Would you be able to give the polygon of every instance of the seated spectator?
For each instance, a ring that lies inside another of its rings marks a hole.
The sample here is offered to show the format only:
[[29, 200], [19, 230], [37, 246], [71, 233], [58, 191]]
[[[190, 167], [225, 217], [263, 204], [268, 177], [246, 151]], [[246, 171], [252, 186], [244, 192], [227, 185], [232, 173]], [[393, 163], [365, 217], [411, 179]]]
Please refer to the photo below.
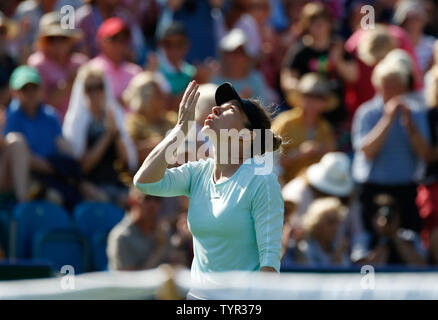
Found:
[[271, 102], [268, 87], [261, 73], [252, 67], [252, 59], [248, 52], [248, 39], [243, 31], [239, 29], [234, 29], [223, 37], [219, 44], [220, 50], [220, 67], [218, 72], [210, 81], [218, 85], [224, 82], [231, 82], [235, 88], [243, 98], [249, 98], [251, 97], [259, 99], [265, 105]]
[[16, 54], [18, 58], [18, 63], [25, 63], [32, 52], [33, 45], [37, 36], [39, 23], [41, 18], [44, 14], [55, 10], [56, 0], [41, 0], [37, 1], [33, 0], [24, 0], [16, 8], [12, 19], [20, 26], [20, 31], [15, 39], [17, 50]]
[[386, 194], [380, 194], [375, 197], [374, 203], [375, 207], [373, 211], [372, 219], [374, 232], [369, 235], [369, 240], [368, 244], [369, 252], [367, 256], [359, 262], [366, 264], [381, 265], [389, 265], [394, 264], [399, 265], [403, 264], [408, 265], [421, 265], [425, 264], [426, 253], [421, 244], [420, 238], [416, 232], [402, 228], [400, 224], [401, 220], [400, 216], [401, 212], [400, 207], [397, 203], [394, 198]]
[[[14, 192], [15, 197], [18, 202], [24, 202], [29, 200], [30, 176], [30, 157], [26, 141], [22, 134], [11, 132], [4, 137], [0, 135], [0, 175], [1, 179], [0, 184], [0, 193]], [[0, 130], [3, 127], [0, 123]]]
[[167, 231], [164, 226], [157, 220], [157, 216], [161, 203], [162, 198], [143, 194], [135, 188], [131, 188], [129, 195], [129, 210], [124, 217], [111, 231], [108, 237], [107, 250], [108, 262], [110, 270], [138, 270], [154, 268], [166, 261], [169, 243]]
[[5, 110], [10, 101], [9, 83], [9, 79], [13, 71], [17, 67], [14, 57], [11, 55], [9, 45], [12, 39], [18, 31], [16, 27], [12, 23], [9, 19], [5, 17], [3, 13], [0, 10], [0, 109]]
[[303, 220], [307, 211], [309, 206], [316, 199], [327, 197], [337, 197], [348, 210], [345, 218], [341, 224], [337, 237], [337, 241], [341, 241], [345, 238], [349, 239], [352, 260], [356, 260], [363, 256], [365, 248], [365, 233], [359, 213], [355, 204], [352, 200], [353, 190], [353, 181], [350, 171], [350, 160], [346, 154], [339, 152], [330, 152], [323, 156], [319, 162], [310, 166], [301, 174], [284, 186], [282, 190], [283, 198], [293, 206], [293, 214], [289, 222], [290, 228], [290, 237], [298, 241], [303, 233]]
[[329, 152], [323, 156], [319, 162], [310, 166], [301, 174], [284, 186], [282, 190], [283, 198], [288, 201], [292, 202], [295, 206], [295, 211], [299, 217], [303, 217], [309, 206], [316, 198], [327, 197], [331, 196], [340, 198], [344, 205], [348, 204], [350, 196], [353, 190], [353, 181], [350, 175], [350, 160], [346, 154], [339, 152]]
[[85, 0], [82, 5], [76, 11], [75, 15], [76, 25], [80, 28], [84, 35], [79, 47], [81, 51], [90, 57], [96, 57], [101, 49], [96, 41], [98, 35], [99, 29], [106, 19], [117, 17], [126, 22], [130, 35], [129, 44], [132, 49], [128, 52], [129, 60], [134, 61], [142, 65], [145, 59], [145, 49], [146, 45], [143, 33], [139, 25], [139, 21], [135, 16], [141, 13], [141, 8], [135, 12], [131, 13], [127, 7], [136, 5], [140, 7], [144, 3], [150, 1], [141, 1], [141, 4], [136, 2], [129, 2], [129, 4], [123, 1], [93, 0]]
[[413, 65], [409, 56], [404, 50], [396, 49], [389, 53], [378, 63], [373, 72], [372, 81], [378, 94], [371, 100], [365, 103], [359, 108], [354, 117], [352, 134], [355, 153], [353, 164], [353, 177], [358, 184], [358, 200], [361, 214], [364, 220], [364, 226], [368, 231], [372, 232], [371, 215], [372, 211], [370, 206], [376, 194], [387, 193], [400, 203], [401, 213], [401, 227], [411, 229], [419, 233], [421, 226], [421, 221], [415, 201], [417, 194], [418, 171], [427, 156], [427, 144], [423, 141], [428, 141], [428, 129], [424, 103], [413, 91]]
[[185, 26], [178, 22], [173, 22], [162, 30], [159, 35], [159, 49], [157, 57], [158, 61], [158, 71], [163, 74], [170, 86], [170, 90], [172, 97], [170, 104], [168, 108], [176, 111], [178, 108], [179, 102], [185, 89], [192, 79], [193, 80], [196, 74], [196, 67], [192, 65], [185, 60], [187, 55], [190, 44], [189, 39], [187, 36]]
[[44, 101], [57, 109], [60, 114], [62, 121], [66, 112], [74, 79], [79, 66], [83, 64], [87, 61], [87, 57], [79, 53], [73, 53], [73, 48], [80, 35], [75, 29], [66, 29], [61, 26], [61, 17], [59, 13], [55, 11], [46, 14], [41, 18], [40, 23], [37, 42], [36, 43], [37, 51], [32, 54], [27, 61], [29, 65], [35, 67], [38, 71], [43, 81], [44, 97]]
[[160, 20], [157, 27], [158, 33], [174, 21], [181, 23], [186, 27], [187, 35], [189, 39], [196, 39], [189, 48], [187, 55], [187, 60], [191, 63], [197, 64], [216, 56], [216, 47], [217, 43], [215, 38], [214, 27], [214, 19], [211, 13], [215, 6], [222, 1], [209, 0], [205, 1], [181, 0], [183, 1], [165, 1], [162, 5]]
[[189, 269], [193, 260], [193, 240], [192, 235], [189, 229], [187, 220], [187, 216], [189, 205], [189, 198], [183, 196], [178, 198], [179, 202], [179, 211], [175, 218], [171, 219], [171, 233], [169, 239], [170, 246], [168, 256], [168, 263], [173, 265], [185, 267]]
[[101, 53], [95, 58], [90, 61], [92, 63], [100, 67], [103, 71], [114, 97], [121, 103], [121, 95], [128, 85], [130, 81], [134, 76], [142, 71], [141, 67], [127, 60], [130, 48], [129, 43], [131, 35], [128, 27], [123, 20], [117, 17], [113, 17], [104, 21], [99, 28], [97, 34], [97, 39]]
[[345, 211], [339, 199], [333, 198], [321, 198], [314, 201], [310, 206], [304, 218], [303, 223], [305, 233], [304, 239], [298, 242], [295, 248], [289, 248], [284, 257], [282, 263], [283, 267], [292, 266], [297, 264], [301, 264], [313, 267], [326, 267], [338, 265], [348, 266], [350, 263], [347, 253], [348, 244], [345, 240], [336, 245], [335, 239], [340, 225], [345, 215]]
[[257, 64], [258, 68], [263, 75], [268, 86], [272, 89], [276, 89], [278, 85], [279, 72], [283, 56], [280, 47], [280, 38], [271, 26], [269, 22], [271, 11], [271, 0], [251, 0], [249, 12], [254, 18], [257, 24], [257, 26], [261, 39], [261, 50]]
[[[59, 118], [54, 108], [42, 103], [42, 96], [41, 79], [36, 69], [28, 66], [20, 66], [11, 74], [10, 85], [14, 98], [8, 108], [5, 128], [2, 134], [9, 140], [10, 134], [19, 134], [23, 136], [29, 150], [29, 159], [31, 171], [39, 181], [58, 190], [63, 198], [57, 200], [72, 208], [81, 199], [73, 186], [69, 187], [69, 178], [79, 178], [79, 173], [77, 165], [73, 160], [71, 147], [67, 141], [62, 135]], [[25, 159], [16, 159], [25, 167], [21, 161], [26, 161], [26, 152], [19, 156]], [[19, 197], [23, 197], [25, 193], [23, 188]], [[15, 179], [19, 179], [16, 174]]]
[[[307, 73], [312, 72], [318, 73], [329, 81], [330, 87], [334, 94], [336, 94], [340, 103], [339, 107], [324, 115], [330, 122], [337, 129], [339, 123], [346, 119], [346, 113], [343, 103], [344, 83], [349, 82], [356, 82], [358, 75], [357, 64], [351, 56], [343, 50], [343, 42], [339, 39], [335, 39], [334, 34], [334, 23], [332, 15], [329, 11], [323, 4], [315, 2], [310, 2], [303, 7], [300, 24], [301, 30], [301, 40], [299, 44], [292, 47], [288, 55], [285, 60], [284, 66], [281, 71], [281, 87], [285, 95], [296, 89], [299, 81], [300, 77]], [[339, 138], [345, 133], [339, 132]]]
[[336, 100], [331, 93], [326, 81], [318, 75], [314, 73], [310, 73], [305, 75], [301, 78], [297, 89], [292, 96], [291, 100], [294, 106], [292, 110], [285, 111], [281, 113], [274, 119], [272, 127], [273, 131], [283, 137], [283, 149], [280, 155], [280, 163], [282, 170], [281, 177], [283, 183], [287, 183], [297, 175], [299, 171], [318, 161], [326, 153], [334, 150], [335, 146], [335, 140], [332, 128], [328, 122], [322, 118], [322, 113], [326, 110], [336, 107]]
[[164, 138], [168, 130], [172, 129], [176, 123], [177, 115], [175, 111], [166, 110], [166, 96], [161, 87], [157, 75], [149, 71], [145, 71], [136, 75], [130, 82], [122, 97], [124, 102], [132, 112], [128, 113], [126, 116], [125, 126], [128, 133], [136, 146], [139, 159], [144, 160], [152, 149]]
[[423, 73], [427, 71], [431, 66], [433, 59], [433, 50], [435, 39], [433, 36], [424, 34], [424, 29], [427, 22], [427, 15], [423, 5], [421, 2], [415, 2], [411, 0], [403, 0], [397, 2], [393, 20], [395, 24], [401, 27], [406, 31], [413, 46], [414, 46], [416, 55], [418, 59], [418, 63], [420, 68]]
[[110, 201], [123, 207], [128, 191], [120, 175], [125, 170], [135, 170], [137, 165], [137, 156], [135, 147], [124, 127], [124, 114], [122, 108], [114, 98], [109, 90], [107, 82], [102, 70], [94, 64], [86, 64], [80, 69], [74, 85], [69, 107], [64, 121], [63, 130], [65, 137], [72, 144], [74, 157], [80, 161], [82, 170], [86, 180], [90, 183], [86, 197], [90, 200]]
[[252, 58], [257, 59], [261, 48], [261, 38], [257, 28], [257, 24], [253, 16], [249, 13], [250, 5], [250, 1], [246, 0], [232, 0], [221, 10], [214, 10], [212, 15], [214, 20], [214, 24], [217, 44], [228, 34], [234, 29], [239, 29], [243, 31], [248, 41], [247, 53]]

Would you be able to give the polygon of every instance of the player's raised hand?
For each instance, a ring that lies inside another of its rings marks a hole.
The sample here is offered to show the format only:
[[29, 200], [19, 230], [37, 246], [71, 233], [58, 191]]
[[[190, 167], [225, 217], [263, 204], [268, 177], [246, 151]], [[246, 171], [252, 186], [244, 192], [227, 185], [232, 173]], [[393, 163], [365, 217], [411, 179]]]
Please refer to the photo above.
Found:
[[199, 85], [195, 82], [197, 81], [193, 81], [189, 83], [186, 89], [182, 99], [180, 103], [177, 124], [187, 126], [188, 123], [189, 125], [189, 121], [194, 121], [195, 117], [195, 108], [200, 94], [198, 91]]

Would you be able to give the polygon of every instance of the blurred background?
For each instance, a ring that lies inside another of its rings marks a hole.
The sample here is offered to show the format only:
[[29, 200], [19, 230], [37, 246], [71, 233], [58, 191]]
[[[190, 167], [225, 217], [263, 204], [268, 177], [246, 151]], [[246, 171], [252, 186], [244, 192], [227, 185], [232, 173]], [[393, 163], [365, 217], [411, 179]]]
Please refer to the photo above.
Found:
[[[284, 144], [276, 158], [276, 168], [285, 203], [282, 260], [282, 271], [311, 270], [356, 270], [366, 263], [385, 270], [435, 269], [438, 263], [438, 25], [438, 0], [327, 0], [323, 1], [295, 0], [2, 0], [0, 9], [0, 280], [49, 277], [59, 274], [63, 265], [73, 265], [76, 274], [94, 271], [151, 269], [163, 264], [190, 268], [192, 257], [192, 239], [187, 223], [188, 197], [160, 198], [142, 194], [131, 186], [133, 175], [150, 152], [176, 123], [179, 102], [187, 84], [194, 79], [200, 84], [201, 97], [196, 109], [197, 134], [214, 104], [214, 95], [217, 84], [230, 81], [243, 97], [258, 98], [273, 117], [272, 129], [283, 137]], [[196, 151], [209, 141], [200, 134], [197, 141], [187, 140], [185, 146], [194, 145]], [[200, 154], [190, 155], [190, 149], [179, 154], [181, 159], [201, 158]]]

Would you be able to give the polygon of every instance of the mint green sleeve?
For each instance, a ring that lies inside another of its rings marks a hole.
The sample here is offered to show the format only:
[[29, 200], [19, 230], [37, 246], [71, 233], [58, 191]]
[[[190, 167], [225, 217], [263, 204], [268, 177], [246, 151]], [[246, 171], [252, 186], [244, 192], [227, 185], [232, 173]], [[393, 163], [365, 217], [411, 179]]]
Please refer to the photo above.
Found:
[[257, 244], [259, 253], [260, 267], [272, 267], [280, 272], [280, 267], [284, 210], [284, 202], [277, 176], [274, 174], [260, 176], [261, 181], [256, 190], [252, 199], [251, 212], [254, 220]]
[[167, 168], [164, 175], [162, 179], [156, 182], [150, 183], [141, 183], [137, 182], [134, 177], [134, 185], [141, 191], [146, 194], [157, 196], [166, 197], [179, 196], [184, 195], [189, 197], [192, 178], [194, 171], [198, 165], [197, 161], [195, 162], [188, 162], [177, 167]]

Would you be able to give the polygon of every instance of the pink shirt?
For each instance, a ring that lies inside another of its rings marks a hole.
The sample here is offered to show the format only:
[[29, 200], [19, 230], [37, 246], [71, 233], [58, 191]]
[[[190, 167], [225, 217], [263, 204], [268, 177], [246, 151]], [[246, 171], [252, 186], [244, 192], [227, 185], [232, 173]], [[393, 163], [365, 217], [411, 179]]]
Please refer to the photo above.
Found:
[[[58, 88], [64, 84], [68, 84], [68, 82], [73, 80], [72, 77], [81, 65], [87, 62], [88, 58], [84, 55], [79, 53], [74, 53], [70, 58], [68, 65], [60, 65], [51, 60], [40, 51], [38, 51], [29, 56], [27, 63], [37, 69], [42, 79], [46, 102], [49, 93]], [[64, 98], [60, 104], [52, 106], [58, 110], [62, 121], [68, 107], [70, 97], [70, 93], [64, 97]]]
[[130, 62], [123, 62], [119, 65], [116, 65], [105, 56], [102, 54], [91, 60], [92, 63], [95, 63], [101, 67], [111, 87], [113, 94], [116, 99], [120, 99], [123, 92], [127, 87], [131, 79], [136, 75], [142, 71], [142, 69], [140, 66]]

